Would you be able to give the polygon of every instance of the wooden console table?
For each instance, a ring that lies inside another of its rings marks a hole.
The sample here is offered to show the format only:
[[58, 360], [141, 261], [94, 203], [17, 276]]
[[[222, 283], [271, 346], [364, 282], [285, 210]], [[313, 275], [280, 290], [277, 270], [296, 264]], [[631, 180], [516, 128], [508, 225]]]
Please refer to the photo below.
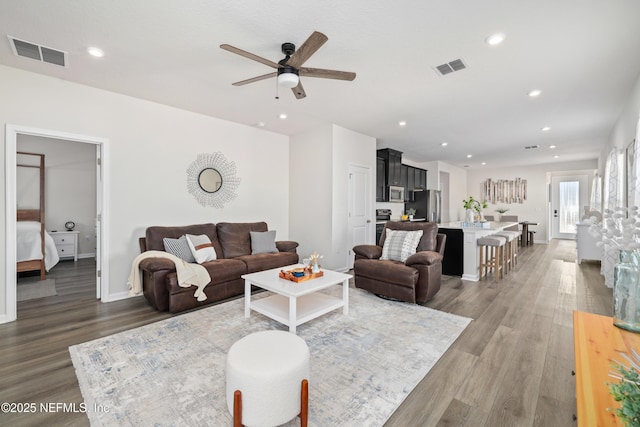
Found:
[[618, 381], [608, 375], [610, 371], [615, 371], [611, 364], [614, 359], [628, 365], [628, 362], [619, 354], [623, 352], [629, 354], [631, 347], [640, 352], [640, 335], [623, 330], [614, 326], [613, 318], [574, 310], [573, 316], [577, 411], [577, 420], [578, 426], [622, 426], [621, 421], [615, 416], [614, 411], [607, 411], [607, 408], [619, 408], [620, 404], [613, 399], [606, 383]]

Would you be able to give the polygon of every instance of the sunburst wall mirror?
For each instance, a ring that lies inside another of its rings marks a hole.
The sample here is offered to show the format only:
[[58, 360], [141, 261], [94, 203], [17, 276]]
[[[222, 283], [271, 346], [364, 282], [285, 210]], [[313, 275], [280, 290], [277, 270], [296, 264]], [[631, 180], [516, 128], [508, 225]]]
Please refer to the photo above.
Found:
[[188, 190], [202, 206], [211, 206], [217, 208], [223, 208], [224, 204], [237, 197], [236, 190], [240, 183], [240, 179], [236, 175], [236, 169], [235, 162], [229, 161], [226, 158], [221, 152], [213, 153], [202, 153], [198, 155], [195, 161], [191, 163], [187, 170], [187, 182]]

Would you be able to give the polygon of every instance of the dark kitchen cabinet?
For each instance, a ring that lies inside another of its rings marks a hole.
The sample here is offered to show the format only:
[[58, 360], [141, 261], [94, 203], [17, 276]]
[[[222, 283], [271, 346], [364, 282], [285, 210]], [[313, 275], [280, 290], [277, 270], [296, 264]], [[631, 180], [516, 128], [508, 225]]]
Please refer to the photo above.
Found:
[[402, 175], [402, 152], [391, 149], [382, 149], [377, 151], [377, 156], [385, 160], [385, 164], [386, 186], [402, 186], [401, 173]]
[[420, 190], [426, 190], [427, 188], [427, 171], [423, 169], [415, 168], [415, 172], [414, 177], [415, 177], [414, 188]]
[[385, 159], [379, 157], [377, 158], [376, 175], [376, 202], [381, 202], [385, 201], [386, 181]]
[[405, 188], [404, 197], [404, 201], [407, 202], [409, 201], [409, 194], [407, 182], [408, 182], [408, 172], [409, 166], [402, 164], [401, 167], [401, 186]]

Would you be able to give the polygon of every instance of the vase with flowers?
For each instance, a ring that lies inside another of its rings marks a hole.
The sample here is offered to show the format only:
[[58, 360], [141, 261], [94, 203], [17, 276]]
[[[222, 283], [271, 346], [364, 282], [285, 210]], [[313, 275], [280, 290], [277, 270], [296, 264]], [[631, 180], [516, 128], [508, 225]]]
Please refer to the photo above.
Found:
[[613, 300], [614, 304], [614, 325], [633, 332], [640, 332], [640, 213], [638, 207], [618, 207], [614, 209], [605, 209], [602, 224], [593, 218], [591, 220], [590, 233], [601, 238], [599, 245], [609, 245], [619, 251], [619, 260], [614, 266]]
[[475, 222], [476, 218], [479, 222], [484, 220], [482, 209], [489, 207], [486, 201], [481, 202], [473, 198], [471, 195], [468, 200], [463, 200], [463, 205], [466, 211], [465, 221], [469, 223]]

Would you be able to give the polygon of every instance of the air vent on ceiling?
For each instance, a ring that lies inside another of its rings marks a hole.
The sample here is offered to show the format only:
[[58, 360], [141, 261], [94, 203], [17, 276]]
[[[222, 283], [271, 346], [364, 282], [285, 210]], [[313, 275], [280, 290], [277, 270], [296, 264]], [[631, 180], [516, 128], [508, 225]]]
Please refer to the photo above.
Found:
[[466, 64], [464, 63], [462, 59], [457, 59], [447, 63], [439, 65], [435, 67], [436, 71], [442, 76], [458, 71], [462, 70], [467, 68]]
[[58, 50], [47, 47], [8, 36], [9, 38], [12, 49], [15, 55], [24, 57], [60, 66], [66, 67], [67, 61], [67, 53], [63, 51]]
[[532, 145], [530, 146], [526, 146], [523, 148], [528, 149], [535, 149], [539, 148], [539, 145]]

